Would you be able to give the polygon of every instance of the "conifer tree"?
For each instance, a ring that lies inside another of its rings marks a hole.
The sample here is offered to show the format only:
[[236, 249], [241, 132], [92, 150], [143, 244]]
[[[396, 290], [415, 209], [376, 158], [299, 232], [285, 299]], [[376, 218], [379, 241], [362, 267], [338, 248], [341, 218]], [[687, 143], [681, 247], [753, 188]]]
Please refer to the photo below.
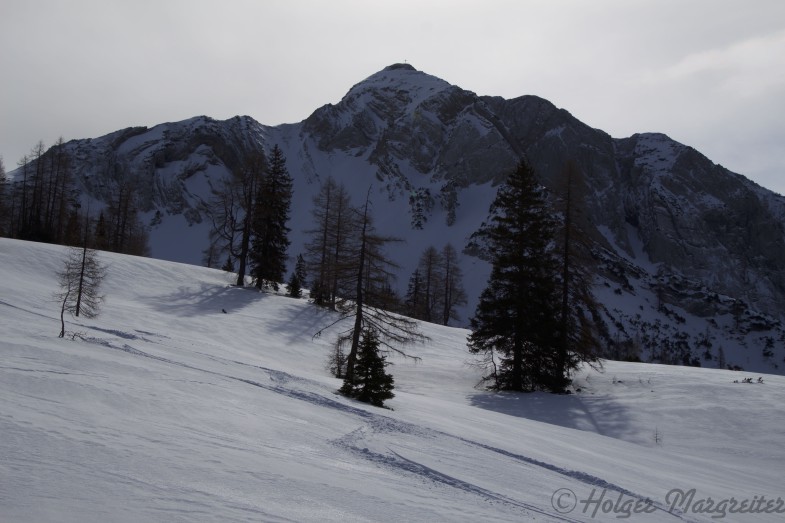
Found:
[[292, 272], [292, 273], [287, 283], [287, 296], [295, 298], [299, 298], [302, 297], [302, 288], [301, 284], [296, 272]]
[[291, 297], [300, 298], [302, 295], [302, 289], [306, 284], [306, 271], [304, 259], [302, 255], [298, 255], [294, 271], [292, 273], [288, 283], [288, 295]]
[[441, 276], [443, 285], [443, 289], [441, 295], [441, 321], [443, 325], [448, 325], [451, 319], [459, 319], [455, 309], [456, 307], [467, 303], [467, 296], [463, 284], [463, 276], [462, 271], [458, 262], [457, 252], [452, 245], [448, 243], [443, 249], [441, 253]]
[[356, 357], [353, 364], [353, 379], [345, 379], [340, 391], [343, 395], [380, 407], [384, 407], [384, 401], [393, 398], [394, 380], [392, 375], [386, 373], [385, 368], [388, 364], [384, 355], [380, 353], [380, 345], [378, 337], [375, 331], [371, 329], [365, 329], [362, 334]]
[[287, 257], [286, 253], [290, 242], [288, 238], [289, 229], [287, 225], [290, 213], [293, 181], [286, 167], [286, 160], [279, 146], [275, 145], [270, 153], [269, 166], [259, 185], [253, 212], [252, 228], [253, 240], [250, 255], [253, 264], [252, 275], [255, 279], [257, 288], [261, 289], [265, 285], [269, 285], [273, 290], [278, 290], [278, 284], [284, 280]]
[[422, 288], [422, 278], [418, 267], [410, 277], [406, 294], [404, 298], [404, 314], [410, 317], [418, 319], [423, 319], [424, 315], [424, 308]]
[[477, 235], [486, 242], [491, 256], [492, 269], [488, 285], [481, 295], [475, 315], [471, 320], [472, 332], [468, 339], [471, 353], [484, 355], [495, 354], [500, 358], [494, 375], [487, 376], [495, 388], [518, 391], [528, 391], [542, 388], [561, 392], [569, 381], [558, 360], [561, 338], [559, 331], [558, 261], [554, 253], [555, 224], [547, 206], [544, 190], [538, 183], [533, 169], [524, 159], [500, 188], [491, 207], [490, 222], [483, 225]]
[[307, 265], [304, 258], [302, 254], [298, 254], [296, 262], [294, 271], [298, 278], [300, 282], [301, 286], [305, 287], [308, 285], [307, 278]]
[[234, 262], [232, 256], [228, 255], [226, 260], [221, 268], [222, 270], [226, 272], [233, 273], [235, 270]]

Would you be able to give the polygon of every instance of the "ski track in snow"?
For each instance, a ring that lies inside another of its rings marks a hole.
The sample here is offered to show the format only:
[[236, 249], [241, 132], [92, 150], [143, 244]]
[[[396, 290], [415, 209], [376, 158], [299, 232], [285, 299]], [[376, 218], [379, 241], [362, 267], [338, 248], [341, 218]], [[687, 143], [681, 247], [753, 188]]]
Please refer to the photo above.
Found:
[[479, 496], [490, 502], [499, 502], [517, 508], [543, 515], [563, 521], [574, 522], [579, 521], [565, 516], [546, 511], [531, 504], [515, 500], [503, 495], [443, 473], [412, 460], [405, 458], [396, 452], [388, 449], [392, 456], [372, 452], [366, 448], [357, 450], [357, 454], [377, 463], [385, 465], [395, 469], [414, 474], [427, 480], [460, 490], [467, 493]]
[[[265, 372], [273, 384], [265, 384], [258, 381], [213, 371], [139, 350], [126, 343], [120, 346], [101, 338], [86, 338], [86, 340], [104, 347], [218, 377], [239, 382], [322, 407], [331, 408], [360, 418], [373, 433], [380, 434], [403, 433], [433, 439], [439, 437], [452, 439], [547, 471], [588, 486], [606, 490], [645, 502], [650, 502], [653, 506], [678, 520], [690, 522], [697, 521], [677, 512], [671, 512], [662, 504], [606, 480], [584, 472], [566, 469], [559, 466], [462, 437], [399, 420], [344, 403], [315, 392], [295, 389], [285, 386], [290, 383], [299, 383], [322, 387], [322, 385], [282, 371], [199, 352], [195, 353], [218, 362], [254, 368]], [[433, 468], [404, 457], [388, 447], [389, 454], [374, 452], [358, 443], [365, 431], [361, 427], [332, 442], [337, 446], [377, 465], [386, 467], [400, 473], [412, 474], [430, 482], [450, 487], [482, 498], [489, 502], [499, 502], [512, 507], [550, 517], [562, 521], [580, 521], [554, 512], [550, 512], [531, 504], [519, 501], [441, 472]], [[124, 340], [151, 340], [118, 330], [89, 327], [95, 330], [116, 336]], [[152, 337], [160, 336], [154, 333], [145, 332]]]

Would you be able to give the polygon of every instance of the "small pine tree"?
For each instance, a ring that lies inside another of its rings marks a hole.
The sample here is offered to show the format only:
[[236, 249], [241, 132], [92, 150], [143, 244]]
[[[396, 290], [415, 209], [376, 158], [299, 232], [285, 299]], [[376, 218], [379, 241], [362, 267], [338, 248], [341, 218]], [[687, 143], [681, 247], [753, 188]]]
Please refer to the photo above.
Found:
[[304, 258], [301, 253], [297, 258], [294, 271], [302, 287], [307, 286], [307, 274], [306, 263]]
[[410, 278], [406, 294], [404, 298], [404, 313], [410, 317], [420, 319], [423, 317], [422, 311], [424, 307], [422, 302], [423, 298], [421, 290], [422, 282], [422, 278], [418, 268], [412, 274]]
[[288, 284], [288, 294], [290, 297], [299, 298], [302, 296], [302, 289], [306, 284], [307, 273], [306, 270], [306, 264], [302, 254], [298, 255], [294, 271], [291, 275]]
[[354, 365], [354, 381], [345, 380], [340, 392], [345, 395], [375, 406], [384, 407], [384, 401], [393, 398], [394, 378], [385, 372], [385, 368], [388, 364], [384, 356], [379, 351], [379, 340], [377, 334], [372, 329], [366, 329], [363, 333], [361, 342], [358, 348], [358, 353]]
[[296, 271], [291, 274], [291, 275], [287, 285], [287, 296], [295, 298], [302, 298], [302, 287], [301, 282]]

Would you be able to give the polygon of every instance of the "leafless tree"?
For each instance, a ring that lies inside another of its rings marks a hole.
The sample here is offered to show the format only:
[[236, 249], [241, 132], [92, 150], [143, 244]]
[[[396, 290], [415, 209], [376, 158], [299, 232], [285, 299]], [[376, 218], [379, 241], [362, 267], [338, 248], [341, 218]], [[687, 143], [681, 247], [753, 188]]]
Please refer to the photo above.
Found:
[[352, 240], [359, 228], [358, 222], [359, 214], [351, 205], [350, 197], [345, 187], [330, 177], [323, 184], [319, 193], [314, 197], [312, 214], [315, 227], [305, 232], [312, 237], [306, 248], [306, 258], [308, 262], [308, 272], [313, 275], [311, 293], [315, 303], [336, 310], [339, 297], [353, 294], [353, 289], [347, 287], [342, 283], [353, 278], [353, 259], [355, 252], [349, 248]]
[[442, 311], [441, 319], [443, 325], [447, 325], [451, 319], [458, 319], [455, 308], [460, 305], [465, 305], [467, 302], [467, 296], [463, 284], [463, 274], [458, 261], [458, 256], [454, 247], [449, 243], [442, 249], [441, 256], [442, 265], [441, 270], [443, 286], [443, 291], [441, 296], [442, 302]]
[[258, 188], [264, 173], [266, 161], [264, 154], [260, 151], [249, 153], [239, 169], [215, 191], [207, 213], [213, 224], [210, 235], [211, 242], [237, 261], [237, 286], [244, 287], [252, 235], [252, 222], [257, 201]]
[[574, 161], [566, 161], [557, 180], [556, 208], [561, 215], [559, 230], [560, 238], [561, 277], [560, 281], [561, 299], [560, 330], [562, 338], [561, 347], [563, 352], [560, 357], [565, 360], [571, 356], [577, 360], [591, 362], [595, 360], [601, 349], [594, 317], [598, 308], [591, 291], [593, 268], [594, 262], [591, 255], [591, 245], [585, 224], [585, 217], [583, 207], [587, 197], [587, 187], [584, 174]]
[[75, 317], [83, 316], [87, 318], [92, 318], [98, 315], [100, 306], [104, 298], [100, 291], [101, 284], [105, 277], [106, 269], [98, 260], [97, 251], [88, 248], [85, 241], [84, 247], [70, 247], [62, 271], [58, 273], [60, 290], [55, 296], [61, 302], [61, 311], [60, 315], [61, 327], [59, 337], [65, 337], [65, 323], [64, 318], [66, 311]]
[[342, 269], [352, 268], [351, 275], [340, 283], [346, 288], [353, 288], [353, 293], [350, 297], [344, 296], [339, 299], [337, 309], [340, 314], [338, 318], [315, 335], [319, 336], [327, 328], [345, 322], [351, 322], [351, 326], [339, 332], [336, 341], [336, 356], [343, 356], [343, 347], [348, 347], [349, 351], [345, 358], [345, 380], [352, 384], [354, 378], [353, 371], [362, 332], [373, 331], [378, 338], [382, 350], [389, 351], [417, 360], [419, 358], [404, 351], [402, 346], [419, 341], [426, 341], [427, 337], [421, 333], [415, 321], [391, 312], [382, 307], [386, 300], [385, 294], [389, 289], [389, 282], [393, 279], [396, 266], [384, 255], [383, 246], [399, 239], [381, 236], [375, 233], [370, 212], [370, 193], [362, 209], [355, 210], [358, 228], [351, 241], [346, 259], [352, 261], [351, 265], [346, 265]]

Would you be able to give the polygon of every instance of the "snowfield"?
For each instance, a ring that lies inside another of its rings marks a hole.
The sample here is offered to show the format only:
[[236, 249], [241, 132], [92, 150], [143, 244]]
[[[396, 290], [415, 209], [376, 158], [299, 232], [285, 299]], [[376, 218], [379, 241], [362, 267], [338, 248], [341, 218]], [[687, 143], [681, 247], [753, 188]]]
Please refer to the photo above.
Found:
[[302, 301], [230, 286], [231, 277], [220, 271], [163, 261], [105, 253], [99, 255], [108, 268], [102, 314], [94, 320], [70, 319], [66, 327], [83, 339], [59, 339], [59, 307], [52, 297], [66, 248], [0, 238], [0, 522], [378, 521], [382, 522], [513, 521], [781, 521], [785, 512], [785, 376], [605, 361], [603, 369], [580, 369], [572, 395], [491, 393], [475, 387], [481, 372], [469, 364], [465, 330], [421, 324], [430, 342], [407, 349], [422, 361], [390, 357], [396, 388], [390, 411], [355, 402], [334, 393], [341, 384], [324, 370], [333, 335], [312, 336], [333, 319], [332, 314]]

